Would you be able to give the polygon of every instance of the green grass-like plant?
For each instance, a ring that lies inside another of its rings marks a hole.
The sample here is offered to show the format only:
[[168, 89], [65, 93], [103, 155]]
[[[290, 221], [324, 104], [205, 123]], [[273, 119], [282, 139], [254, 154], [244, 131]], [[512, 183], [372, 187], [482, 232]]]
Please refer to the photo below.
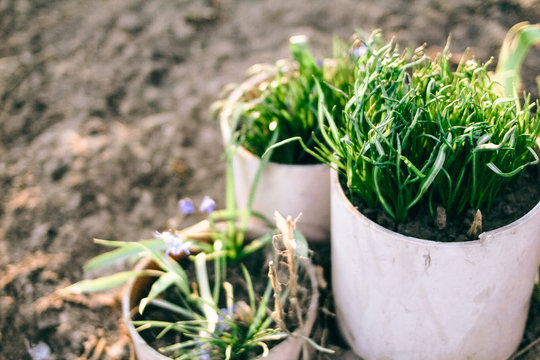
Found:
[[[534, 150], [540, 130], [539, 114], [531, 115], [529, 97], [525, 97], [526, 106], [521, 107], [515, 98], [503, 98], [499, 96], [500, 86], [491, 77], [487, 70], [489, 63], [483, 64], [473, 60], [464, 60], [453, 70], [447, 49], [434, 60], [425, 57], [422, 49], [400, 51], [393, 42], [379, 46], [381, 42], [372, 40], [381, 36], [377, 31], [366, 44], [367, 54], [358, 59], [358, 70], [353, 93], [343, 111], [339, 123], [329, 111], [324, 96], [319, 103], [319, 124], [321, 132], [315, 151], [306, 150], [319, 159], [333, 166], [345, 180], [353, 201], [359, 201], [369, 208], [382, 208], [398, 223], [403, 222], [414, 207], [421, 201], [427, 201], [434, 216], [435, 204], [441, 204], [449, 216], [458, 216], [467, 208], [486, 210], [509, 181], [529, 165], [536, 164], [539, 160]], [[278, 147], [284, 143], [302, 139], [297, 138], [284, 141], [273, 146]]]
[[[281, 60], [274, 66], [257, 66], [253, 76], [260, 76], [261, 72], [268, 74], [259, 84], [248, 89], [239, 101], [243, 109], [238, 128], [238, 143], [260, 158], [271, 144], [270, 140], [277, 133], [276, 140], [280, 141], [298, 135], [310, 149], [316, 144], [311, 136], [318, 134], [318, 110], [319, 94], [315, 84], [320, 83], [320, 89], [331, 112], [339, 115], [346, 104], [347, 94], [352, 91], [353, 79], [356, 71], [354, 58], [358, 55], [358, 49], [351, 48], [336, 38], [334, 42], [334, 57], [329, 59], [317, 59], [312, 55], [306, 36], [296, 36], [291, 38], [290, 45], [292, 60]], [[301, 164], [318, 162], [315, 158], [308, 155], [298, 143], [292, 143], [275, 150], [270, 159], [273, 162], [288, 164]], [[338, 121], [337, 117], [333, 120]]]

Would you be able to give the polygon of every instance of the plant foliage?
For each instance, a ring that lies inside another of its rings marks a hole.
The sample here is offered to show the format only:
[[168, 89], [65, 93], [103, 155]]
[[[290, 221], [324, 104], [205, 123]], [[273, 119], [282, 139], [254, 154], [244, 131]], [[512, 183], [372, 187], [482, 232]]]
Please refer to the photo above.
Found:
[[[234, 134], [231, 134], [231, 142], [226, 150], [227, 170], [226, 209], [214, 211], [216, 204], [211, 198], [205, 196], [198, 211], [207, 212], [208, 218], [186, 229], [155, 232], [155, 238], [136, 242], [95, 240], [100, 244], [116, 248], [92, 259], [85, 265], [87, 270], [102, 269], [131, 258], [150, 257], [158, 269], [134, 269], [95, 279], [80, 281], [64, 290], [77, 293], [103, 291], [120, 285], [133, 278], [140, 276], [156, 277], [145, 297], [139, 300], [137, 310], [142, 316], [149, 307], [158, 308], [168, 313], [166, 321], [145, 318], [133, 321], [138, 330], [159, 329], [157, 340], [173, 332], [175, 341], [159, 350], [176, 359], [252, 359], [268, 353], [270, 345], [291, 335], [287, 328], [276, 323], [269, 306], [274, 294], [274, 307], [289, 310], [292, 306], [301, 319], [302, 314], [297, 308], [298, 304], [296, 282], [292, 285], [279, 283], [276, 275], [270, 275], [263, 294], [257, 293], [250, 274], [242, 263], [278, 238], [275, 227], [269, 226], [261, 237], [246, 240], [247, 222], [250, 216], [258, 216], [250, 210], [257, 180], [254, 183], [247, 210], [236, 210], [233, 184], [232, 161], [236, 144]], [[275, 261], [279, 264], [295, 261], [288, 267], [288, 276], [297, 280], [299, 267], [296, 261], [297, 255], [307, 259], [307, 242], [301, 234], [290, 228], [286, 231], [279, 227], [281, 233], [296, 234], [288, 240], [293, 245], [287, 252], [287, 261]], [[242, 268], [243, 281], [228, 278], [227, 266]], [[195, 207], [191, 200], [187, 198], [180, 201], [179, 208], [184, 213], [194, 212]], [[261, 162], [258, 174], [269, 160], [266, 156]], [[236, 296], [232, 281], [242, 284], [235, 289], [241, 296]], [[320, 347], [306, 338], [308, 343], [323, 351], [329, 351]], [[212, 276], [208, 270], [208, 264], [212, 264]], [[283, 317], [278, 317], [280, 324], [284, 324]], [[194, 269], [194, 273], [186, 271], [188, 267]], [[279, 258], [283, 257], [283, 251], [279, 251]], [[309, 290], [318, 294], [317, 288]], [[286, 222], [282, 219], [277, 224]]]
[[[303, 35], [291, 38], [290, 47], [293, 61], [280, 61], [274, 66], [258, 67], [259, 71], [254, 75], [259, 77], [262, 71], [267, 74], [261, 82], [249, 88], [239, 102], [244, 105], [238, 129], [238, 143], [257, 156], [261, 156], [271, 144], [270, 139], [277, 133], [276, 141], [280, 141], [298, 135], [310, 149], [316, 145], [311, 135], [319, 133], [317, 108], [320, 95], [315, 84], [321, 84], [320, 89], [332, 113], [339, 115], [346, 104], [348, 94], [352, 89], [355, 67], [355, 53], [338, 39], [334, 40], [334, 58], [322, 60], [314, 58], [311, 52], [307, 40]], [[308, 155], [298, 143], [292, 143], [275, 150], [270, 159], [274, 162], [289, 164], [313, 163], [317, 160]], [[337, 116], [333, 121], [338, 121]]]
[[324, 96], [319, 97], [319, 123], [321, 134], [317, 141], [318, 146], [311, 154], [336, 168], [346, 183], [352, 198], [371, 208], [381, 207], [397, 222], [403, 222], [414, 207], [421, 201], [427, 201], [433, 214], [434, 204], [441, 204], [450, 216], [457, 216], [467, 208], [486, 210], [510, 180], [528, 166], [539, 162], [534, 150], [540, 130], [539, 115], [530, 113], [529, 97], [524, 98], [527, 105], [522, 108], [516, 98], [503, 98], [499, 96], [500, 85], [493, 80], [487, 70], [489, 63], [482, 64], [474, 60], [463, 60], [453, 69], [447, 49], [433, 61], [425, 56], [422, 49], [402, 51], [392, 42], [382, 46], [380, 33], [376, 32], [365, 42], [367, 50], [365, 55], [357, 59], [358, 74], [355, 81], [354, 92], [346, 104], [339, 123], [330, 112]]

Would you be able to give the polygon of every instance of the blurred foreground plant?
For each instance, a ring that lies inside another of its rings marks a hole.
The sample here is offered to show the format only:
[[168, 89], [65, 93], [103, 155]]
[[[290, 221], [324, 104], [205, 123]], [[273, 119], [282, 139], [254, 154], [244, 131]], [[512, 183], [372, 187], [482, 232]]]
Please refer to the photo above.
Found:
[[[530, 24], [527, 22], [522, 22], [513, 26], [508, 32], [503, 43], [499, 54], [499, 58], [495, 76], [502, 84], [505, 97], [517, 97], [519, 93], [519, 86], [521, 83], [520, 69], [529, 49], [532, 45], [540, 43], [540, 24]], [[540, 94], [540, 76], [536, 77], [539, 92]]]
[[[290, 222], [278, 217], [279, 230], [287, 234], [287, 240], [294, 245], [285, 251], [279, 250], [277, 267], [286, 252], [287, 276], [295, 280], [292, 284], [279, 282], [276, 276], [276, 263], [272, 265], [263, 294], [257, 294], [252, 277], [243, 262], [259, 254], [262, 248], [276, 238], [274, 228], [267, 227], [261, 237], [246, 240], [247, 221], [250, 216], [258, 216], [250, 211], [251, 205], [244, 211], [236, 210], [234, 199], [232, 164], [235, 142], [231, 141], [226, 151], [227, 167], [226, 206], [225, 210], [215, 210], [216, 204], [210, 197], [204, 197], [198, 211], [208, 214], [208, 218], [189, 228], [154, 233], [155, 238], [136, 242], [95, 240], [99, 243], [116, 249], [91, 259], [85, 266], [86, 270], [102, 269], [129, 258], [149, 257], [155, 264], [154, 268], [137, 268], [96, 279], [81, 281], [67, 288], [69, 292], [88, 292], [103, 291], [117, 286], [134, 277], [147, 276], [156, 278], [144, 297], [138, 303], [137, 310], [141, 316], [150, 306], [161, 309], [169, 314], [166, 321], [142, 319], [133, 321], [138, 331], [160, 328], [157, 339], [176, 332], [175, 342], [159, 349], [163, 352], [171, 355], [176, 359], [250, 359], [268, 354], [270, 345], [289, 336], [299, 336], [321, 350], [326, 352], [302, 334], [291, 334], [294, 328], [302, 325], [297, 296], [298, 292], [299, 257], [307, 259], [307, 243], [302, 235], [291, 227]], [[283, 309], [292, 308], [300, 318], [290, 330], [284, 325]], [[178, 203], [181, 213], [192, 213], [196, 209], [191, 199], [185, 198]], [[240, 268], [244, 280], [228, 277], [227, 267]], [[268, 305], [274, 291], [280, 295], [274, 295], [275, 316], [271, 316]], [[315, 284], [311, 283], [313, 296], [319, 293]], [[268, 160], [264, 158], [259, 169], [259, 173]], [[213, 266], [208, 267], [208, 262], [213, 262]]]

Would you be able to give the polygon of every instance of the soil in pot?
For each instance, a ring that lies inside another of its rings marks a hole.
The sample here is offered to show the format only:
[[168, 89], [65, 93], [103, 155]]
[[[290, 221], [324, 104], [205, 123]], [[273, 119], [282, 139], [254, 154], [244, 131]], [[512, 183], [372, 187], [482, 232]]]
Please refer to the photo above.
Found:
[[[251, 276], [256, 296], [259, 295], [257, 302], [266, 288], [268, 279], [268, 262], [271, 257], [269, 251], [264, 252], [259, 251], [246, 258], [243, 262]], [[227, 280], [233, 285], [235, 301], [239, 309], [239, 303], [243, 303], [247, 307], [242, 310], [251, 311], [248, 307], [249, 299], [245, 279], [240, 266], [232, 262], [227, 263]], [[159, 340], [155, 338], [162, 329], [147, 329], [139, 333], [146, 342], [155, 349], [189, 339], [177, 332], [171, 331]], [[177, 321], [185, 320], [179, 315], [164, 310], [156, 306], [148, 305], [143, 315], [136, 314], [133, 319], [138, 320]], [[299, 278], [298, 296], [302, 309], [308, 309], [312, 291], [309, 286], [308, 276], [305, 269], [299, 268]], [[196, 279], [194, 263], [185, 259], [180, 262], [190, 279]], [[182, 303], [175, 288], [171, 288], [164, 293], [165, 299], [174, 303]], [[286, 313], [285, 321], [290, 331], [294, 331], [298, 325], [296, 317]], [[214, 280], [214, 274], [213, 263], [209, 262], [207, 268], [211, 285]], [[221, 307], [225, 309], [225, 293], [222, 288], [221, 295]], [[262, 350], [261, 353], [246, 354], [245, 359], [250, 359], [262, 354]], [[279, 273], [281, 283], [286, 283], [286, 279], [280, 277], [285, 274]], [[280, 342], [268, 343], [270, 349]], [[273, 297], [267, 307], [272, 309], [273, 303]], [[240, 316], [241, 310], [235, 316]], [[246, 322], [246, 328], [250, 324]]]
[[[374, 209], [368, 208], [360, 201], [350, 194], [346, 186], [346, 180], [340, 176], [340, 183], [346, 195], [354, 206], [369, 219], [386, 228], [404, 235], [424, 239], [445, 242], [454, 242], [478, 239], [467, 235], [475, 216], [476, 209], [468, 208], [461, 217], [432, 216], [427, 202], [421, 202], [411, 210], [407, 219], [404, 223], [398, 224], [381, 208]], [[495, 200], [490, 209], [482, 213], [482, 231], [486, 232], [509, 224], [523, 216], [540, 202], [540, 180], [538, 167], [532, 166], [526, 169], [515, 179], [506, 186]], [[435, 202], [433, 208], [438, 208]]]

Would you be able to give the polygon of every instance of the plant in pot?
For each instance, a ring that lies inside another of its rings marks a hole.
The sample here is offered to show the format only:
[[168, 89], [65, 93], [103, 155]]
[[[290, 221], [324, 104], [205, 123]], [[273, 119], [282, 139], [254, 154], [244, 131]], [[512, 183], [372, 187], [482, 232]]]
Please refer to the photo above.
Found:
[[[232, 185], [232, 151], [227, 149], [227, 208], [214, 211], [215, 203], [209, 198], [203, 199], [200, 210], [209, 214], [207, 219], [185, 229], [155, 233], [154, 239], [131, 242], [96, 240], [101, 244], [117, 248], [88, 261], [87, 270], [100, 269], [130, 258], [142, 259], [133, 269], [90, 280], [84, 280], [69, 287], [66, 291], [82, 292], [103, 291], [128, 281], [122, 303], [123, 312], [139, 359], [249, 359], [260, 357], [271, 359], [289, 359], [308, 358], [315, 348], [325, 351], [309, 339], [318, 311], [318, 283], [315, 269], [308, 258], [307, 245], [302, 235], [295, 229], [296, 221], [275, 214], [280, 235], [270, 228], [255, 229], [253, 236], [247, 225], [251, 212], [247, 210], [239, 211], [235, 209]], [[194, 212], [193, 203], [187, 198], [179, 202], [182, 213]]]
[[[293, 136], [300, 136], [310, 148], [315, 146], [313, 133], [318, 134], [317, 117], [318, 93], [315, 84], [319, 82], [328, 104], [336, 114], [341, 113], [347, 99], [346, 95], [352, 88], [355, 66], [354, 58], [360, 55], [362, 48], [354, 48], [359, 42], [353, 43], [352, 50], [337, 39], [334, 42], [334, 58], [319, 61], [311, 54], [306, 36], [295, 36], [290, 39], [291, 60], [280, 60], [274, 65], [255, 65], [248, 71], [249, 77], [232, 91], [225, 100], [217, 103], [220, 109], [219, 116], [225, 143], [229, 142], [231, 130], [237, 134], [239, 146], [234, 160], [235, 186], [238, 207], [248, 208], [248, 199], [253, 198], [253, 209], [271, 218], [274, 210], [289, 214], [303, 213], [299, 228], [310, 241], [327, 241], [329, 233], [329, 169], [306, 153], [300, 145], [291, 143], [275, 150], [261, 175], [257, 192], [251, 198], [248, 190], [254, 182], [260, 158], [270, 145]], [[240, 121], [232, 127], [232, 120], [236, 113], [240, 115]]]
[[[540, 255], [540, 213], [536, 143], [540, 130], [539, 114], [532, 114], [527, 95], [522, 106], [519, 99], [500, 97], [500, 85], [492, 79], [485, 64], [464, 58], [457, 66], [452, 65], [447, 49], [433, 61], [425, 56], [422, 49], [400, 52], [393, 42], [380, 46], [368, 41], [365, 56], [358, 59], [359, 72], [354, 91], [342, 114], [341, 123], [336, 123], [325, 107], [323, 97], [320, 103], [321, 139], [316, 150], [304, 149], [332, 166], [331, 187], [332, 283], [338, 322], [344, 336], [355, 352], [367, 359], [474, 359], [507, 359], [515, 350], [521, 341]], [[524, 204], [512, 205], [515, 198], [524, 198]]]

